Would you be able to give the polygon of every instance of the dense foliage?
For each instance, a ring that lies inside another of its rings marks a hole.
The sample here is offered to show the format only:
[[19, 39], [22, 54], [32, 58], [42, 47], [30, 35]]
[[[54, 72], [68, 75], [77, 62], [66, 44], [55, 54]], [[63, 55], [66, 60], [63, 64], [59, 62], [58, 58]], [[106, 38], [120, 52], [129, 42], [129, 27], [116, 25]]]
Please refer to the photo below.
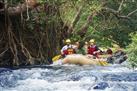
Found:
[[[121, 2], [120, 0], [118, 1], [114, 1], [108, 0], [110, 1], [106, 1], [106, 5], [103, 6], [102, 2], [99, 2], [95, 1], [89, 5], [85, 1], [84, 5], [85, 4], [83, 8], [81, 9], [83, 10], [81, 14], [81, 16], [77, 24], [74, 28], [74, 31], [80, 31], [82, 27], [87, 21], [87, 17], [92, 13], [94, 13], [95, 12], [91, 9], [95, 10], [96, 13], [96, 14], [93, 18], [92, 22], [90, 23], [86, 33], [84, 37], [80, 38], [82, 39], [84, 38], [87, 42], [90, 38], [94, 38], [100, 43], [98, 44], [106, 46], [110, 46], [114, 43], [118, 44], [123, 47], [124, 47], [130, 43], [130, 40], [131, 36], [129, 36], [129, 34], [136, 31], [137, 30], [136, 23], [137, 25], [136, 20], [137, 15], [136, 13], [132, 15], [130, 19], [123, 18], [117, 15], [125, 16], [129, 13], [133, 11], [137, 8], [136, 6], [137, 2], [134, 2], [130, 1], [124, 2], [123, 6], [119, 12], [118, 15], [113, 14], [113, 12], [109, 12], [109, 11], [102, 9], [105, 7], [113, 9], [116, 11], [117, 11], [120, 6], [119, 6]], [[72, 19], [70, 17], [68, 20], [72, 21]], [[75, 36], [79, 36], [76, 32]], [[69, 13], [66, 17], [71, 15]], [[70, 16], [74, 17], [74, 15], [72, 15]], [[94, 8], [96, 9], [92, 9]], [[73, 14], [72, 12], [71, 14]], [[98, 4], [95, 4], [96, 3]]]
[[137, 68], [137, 45], [136, 47], [137, 43], [137, 33], [129, 35], [132, 36], [132, 43], [128, 45], [127, 50], [128, 55], [128, 59], [131, 64], [131, 66], [135, 67], [136, 66]]

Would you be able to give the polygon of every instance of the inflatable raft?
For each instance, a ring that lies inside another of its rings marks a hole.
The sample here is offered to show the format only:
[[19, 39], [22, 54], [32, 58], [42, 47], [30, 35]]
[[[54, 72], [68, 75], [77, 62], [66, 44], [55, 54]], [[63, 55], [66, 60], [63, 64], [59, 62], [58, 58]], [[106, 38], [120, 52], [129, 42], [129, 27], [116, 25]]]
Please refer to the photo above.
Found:
[[58, 59], [62, 56], [59, 55], [57, 56], [52, 59], [54, 62], [52, 63], [66, 64], [70, 64], [83, 65], [99, 65], [104, 66], [108, 65], [107, 61], [104, 59], [94, 59], [88, 56], [79, 54], [71, 54], [73, 55], [68, 55], [64, 58], [59, 60], [56, 59]]
[[101, 55], [100, 54], [98, 59], [94, 59], [93, 56], [89, 55], [85, 55], [77, 54], [68, 55], [64, 58], [60, 57], [62, 56], [60, 55], [55, 56], [52, 60], [54, 61], [52, 62], [55, 62], [60, 59], [61, 59], [61, 62], [59, 63], [64, 64], [72, 64], [87, 65], [100, 65], [105, 66], [109, 64], [120, 64], [127, 60], [127, 55], [124, 51], [120, 50], [117, 51], [111, 55], [108, 54], [107, 56], [107, 54]]

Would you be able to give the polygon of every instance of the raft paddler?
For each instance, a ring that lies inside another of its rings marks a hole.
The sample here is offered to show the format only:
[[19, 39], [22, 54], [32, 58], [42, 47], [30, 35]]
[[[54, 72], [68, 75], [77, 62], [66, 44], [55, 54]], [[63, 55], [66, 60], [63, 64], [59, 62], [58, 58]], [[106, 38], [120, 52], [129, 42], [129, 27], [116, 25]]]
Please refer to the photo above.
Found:
[[92, 55], [97, 58], [99, 58], [98, 54], [101, 52], [101, 51], [96, 44], [94, 39], [92, 39], [89, 41], [89, 45], [87, 50], [88, 52], [88, 54]]
[[71, 40], [70, 39], [66, 39], [65, 43], [67, 44], [64, 46], [63, 47], [61, 50], [61, 54], [63, 58], [64, 57], [67, 55], [74, 54], [76, 51], [76, 46], [75, 46], [71, 44]]

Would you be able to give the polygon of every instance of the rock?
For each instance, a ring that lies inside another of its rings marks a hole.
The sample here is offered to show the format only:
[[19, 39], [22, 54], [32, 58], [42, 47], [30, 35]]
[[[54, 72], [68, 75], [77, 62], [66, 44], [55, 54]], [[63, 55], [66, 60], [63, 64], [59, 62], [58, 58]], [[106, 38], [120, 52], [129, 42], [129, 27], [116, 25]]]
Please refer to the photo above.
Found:
[[95, 87], [92, 88], [94, 89], [98, 89], [103, 90], [107, 88], [108, 87], [109, 87], [108, 83], [104, 82], [102, 82], [98, 83]]

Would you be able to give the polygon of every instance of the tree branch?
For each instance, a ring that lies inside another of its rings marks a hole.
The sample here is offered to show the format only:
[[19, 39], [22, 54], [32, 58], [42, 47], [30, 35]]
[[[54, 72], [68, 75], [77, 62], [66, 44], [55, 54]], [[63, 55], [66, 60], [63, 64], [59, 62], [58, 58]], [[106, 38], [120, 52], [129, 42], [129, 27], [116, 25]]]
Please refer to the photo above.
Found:
[[128, 17], [132, 15], [137, 12], [137, 9], [133, 10], [135, 11], [130, 12], [127, 16]]
[[115, 10], [111, 8], [106, 7], [102, 7], [102, 10], [105, 10], [109, 12], [114, 14], [118, 14], [118, 11]]
[[[28, 9], [26, 8], [31, 9], [32, 9], [38, 6], [39, 4], [37, 0], [26, 0], [23, 4], [19, 4], [15, 7], [8, 7], [7, 9], [7, 13], [8, 11], [9, 15], [16, 15], [22, 13], [20, 12], [24, 12]], [[4, 13], [5, 11], [4, 6], [1, 10], [0, 8], [0, 13]]]
[[77, 12], [73, 20], [70, 25], [69, 30], [68, 28], [68, 33], [72, 33], [73, 31], [73, 29], [77, 23], [79, 21], [80, 17], [82, 11], [83, 5], [81, 6], [80, 7]]
[[124, 0], [122, 0], [117, 11], [119, 11], [117, 12], [121, 11], [123, 3], [124, 3]]
[[87, 18], [87, 22], [83, 25], [81, 29], [78, 33], [82, 38], [86, 33], [88, 29], [90, 24], [92, 23], [93, 19], [93, 17], [97, 15], [97, 12], [95, 10], [94, 12], [90, 14]]
[[122, 0], [119, 6], [118, 10], [115, 10], [111, 8], [106, 7], [102, 7], [102, 10], [104, 10], [115, 15], [117, 18], [126, 19], [130, 19], [131, 17], [130, 16], [137, 12], [137, 9], [136, 9], [128, 14], [126, 15], [121, 15], [120, 12], [122, 9], [122, 5], [123, 7], [124, 0]]
[[104, 10], [113, 14], [118, 18], [125, 19], [130, 19], [130, 16], [137, 12], [137, 9], [136, 9], [128, 14], [126, 15], [120, 15], [119, 12], [113, 9], [105, 7], [103, 7], [102, 10]]

